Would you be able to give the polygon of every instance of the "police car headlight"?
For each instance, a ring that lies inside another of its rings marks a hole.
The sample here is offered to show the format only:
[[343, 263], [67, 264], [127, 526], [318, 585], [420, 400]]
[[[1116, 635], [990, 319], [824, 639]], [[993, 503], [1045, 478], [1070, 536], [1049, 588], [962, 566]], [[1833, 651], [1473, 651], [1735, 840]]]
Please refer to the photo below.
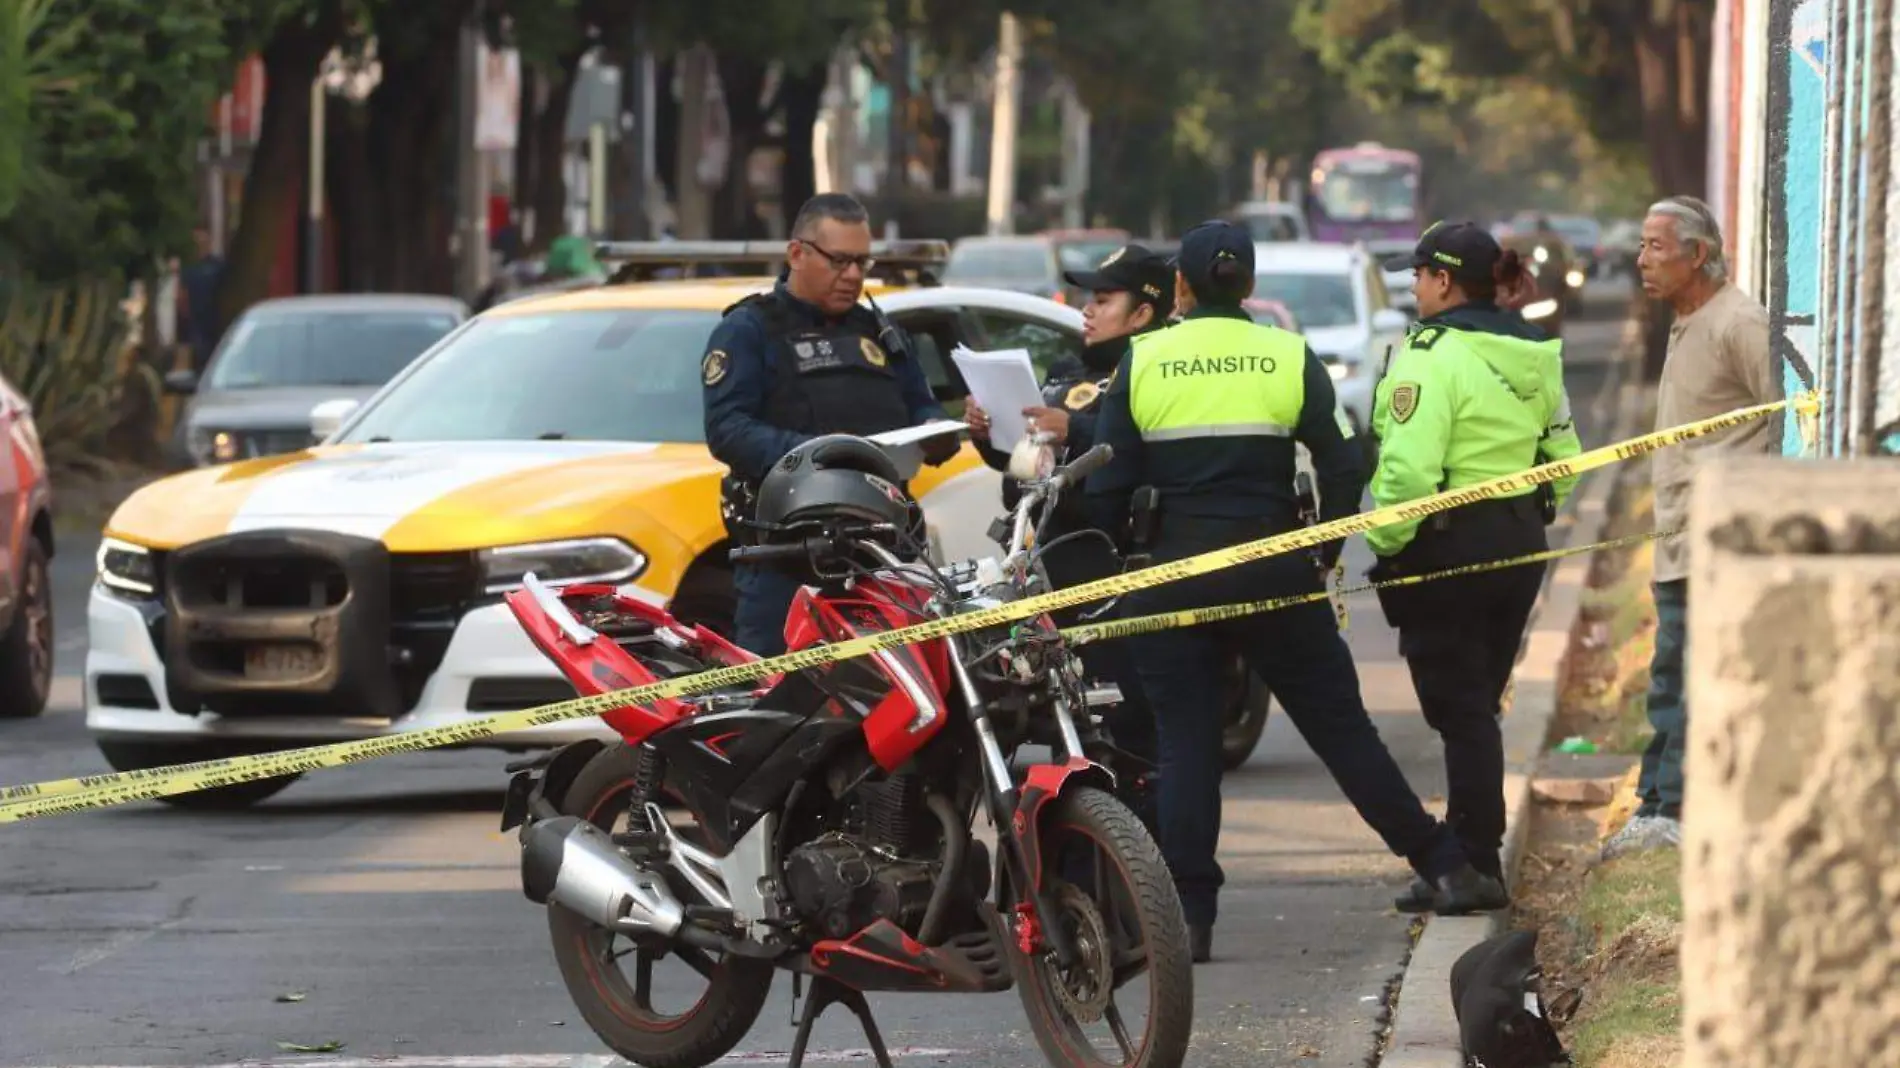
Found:
[[1555, 314], [1558, 309], [1558, 301], [1554, 299], [1543, 299], [1524, 306], [1521, 313], [1525, 319], [1535, 320], [1547, 318]]
[[155, 593], [156, 581], [156, 567], [148, 548], [106, 536], [101, 542], [96, 554], [97, 574], [100, 582], [111, 589], [136, 594], [151, 595]]
[[590, 538], [515, 545], [482, 550], [480, 554], [486, 593], [501, 593], [519, 587], [526, 573], [534, 573], [539, 580], [562, 584], [627, 582], [642, 573], [649, 562], [643, 553], [618, 538]]

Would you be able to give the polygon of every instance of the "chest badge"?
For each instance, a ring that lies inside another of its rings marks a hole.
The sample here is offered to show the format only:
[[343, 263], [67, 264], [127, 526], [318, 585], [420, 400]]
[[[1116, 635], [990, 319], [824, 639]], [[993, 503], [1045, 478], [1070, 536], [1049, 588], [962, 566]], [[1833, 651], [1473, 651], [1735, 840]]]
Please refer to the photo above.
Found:
[[876, 368], [882, 368], [887, 365], [888, 357], [882, 348], [872, 339], [868, 337], [860, 337], [860, 344], [861, 351], [867, 363]]
[[815, 357], [815, 349], [811, 342], [801, 341], [795, 343], [793, 347], [796, 355], [801, 360], [809, 360]]
[[1420, 386], [1412, 381], [1396, 384], [1390, 396], [1390, 413], [1397, 422], [1404, 423], [1415, 413], [1419, 398]]
[[1064, 400], [1065, 407], [1073, 411], [1083, 411], [1098, 398], [1102, 389], [1094, 382], [1083, 382], [1077, 384], [1069, 390]]
[[730, 363], [728, 355], [722, 350], [712, 350], [706, 354], [702, 362], [702, 381], [706, 387], [715, 386], [727, 376]]

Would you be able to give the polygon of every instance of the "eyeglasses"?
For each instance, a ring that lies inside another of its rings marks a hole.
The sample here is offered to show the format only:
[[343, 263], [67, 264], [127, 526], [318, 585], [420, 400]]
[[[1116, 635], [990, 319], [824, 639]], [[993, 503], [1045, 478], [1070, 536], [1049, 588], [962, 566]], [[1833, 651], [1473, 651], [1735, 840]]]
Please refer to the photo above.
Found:
[[861, 271], [868, 272], [877, 263], [876, 258], [868, 254], [858, 255], [835, 253], [824, 248], [811, 241], [804, 239], [795, 239], [797, 243], [813, 250], [826, 260], [835, 271], [841, 272], [853, 266], [859, 267]]

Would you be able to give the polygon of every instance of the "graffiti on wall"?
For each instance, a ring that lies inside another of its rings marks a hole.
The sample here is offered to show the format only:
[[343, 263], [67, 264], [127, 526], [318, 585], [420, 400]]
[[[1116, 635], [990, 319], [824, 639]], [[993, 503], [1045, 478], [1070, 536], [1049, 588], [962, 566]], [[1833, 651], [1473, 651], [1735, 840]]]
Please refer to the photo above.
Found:
[[[1821, 284], [1823, 191], [1826, 179], [1825, 112], [1827, 96], [1828, 22], [1831, 16], [1831, 0], [1772, 0], [1770, 8], [1767, 168], [1769, 251], [1768, 291], [1773, 350], [1782, 367], [1785, 386], [1791, 392], [1813, 388], [1819, 348], [1817, 314], [1821, 300]], [[1796, 420], [1784, 420], [1784, 455], [1798, 455], [1804, 452]]]

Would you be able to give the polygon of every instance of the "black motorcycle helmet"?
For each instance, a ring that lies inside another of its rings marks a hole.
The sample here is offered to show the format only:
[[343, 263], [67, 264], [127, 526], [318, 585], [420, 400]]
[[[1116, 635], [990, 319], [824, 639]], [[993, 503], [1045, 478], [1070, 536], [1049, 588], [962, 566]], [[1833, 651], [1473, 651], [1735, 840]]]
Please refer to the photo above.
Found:
[[891, 459], [874, 444], [862, 438], [840, 434], [819, 436], [796, 447], [775, 464], [759, 486], [755, 518], [768, 542], [868, 524], [890, 524], [900, 531], [911, 530], [920, 511], [901, 487], [899, 473]]

